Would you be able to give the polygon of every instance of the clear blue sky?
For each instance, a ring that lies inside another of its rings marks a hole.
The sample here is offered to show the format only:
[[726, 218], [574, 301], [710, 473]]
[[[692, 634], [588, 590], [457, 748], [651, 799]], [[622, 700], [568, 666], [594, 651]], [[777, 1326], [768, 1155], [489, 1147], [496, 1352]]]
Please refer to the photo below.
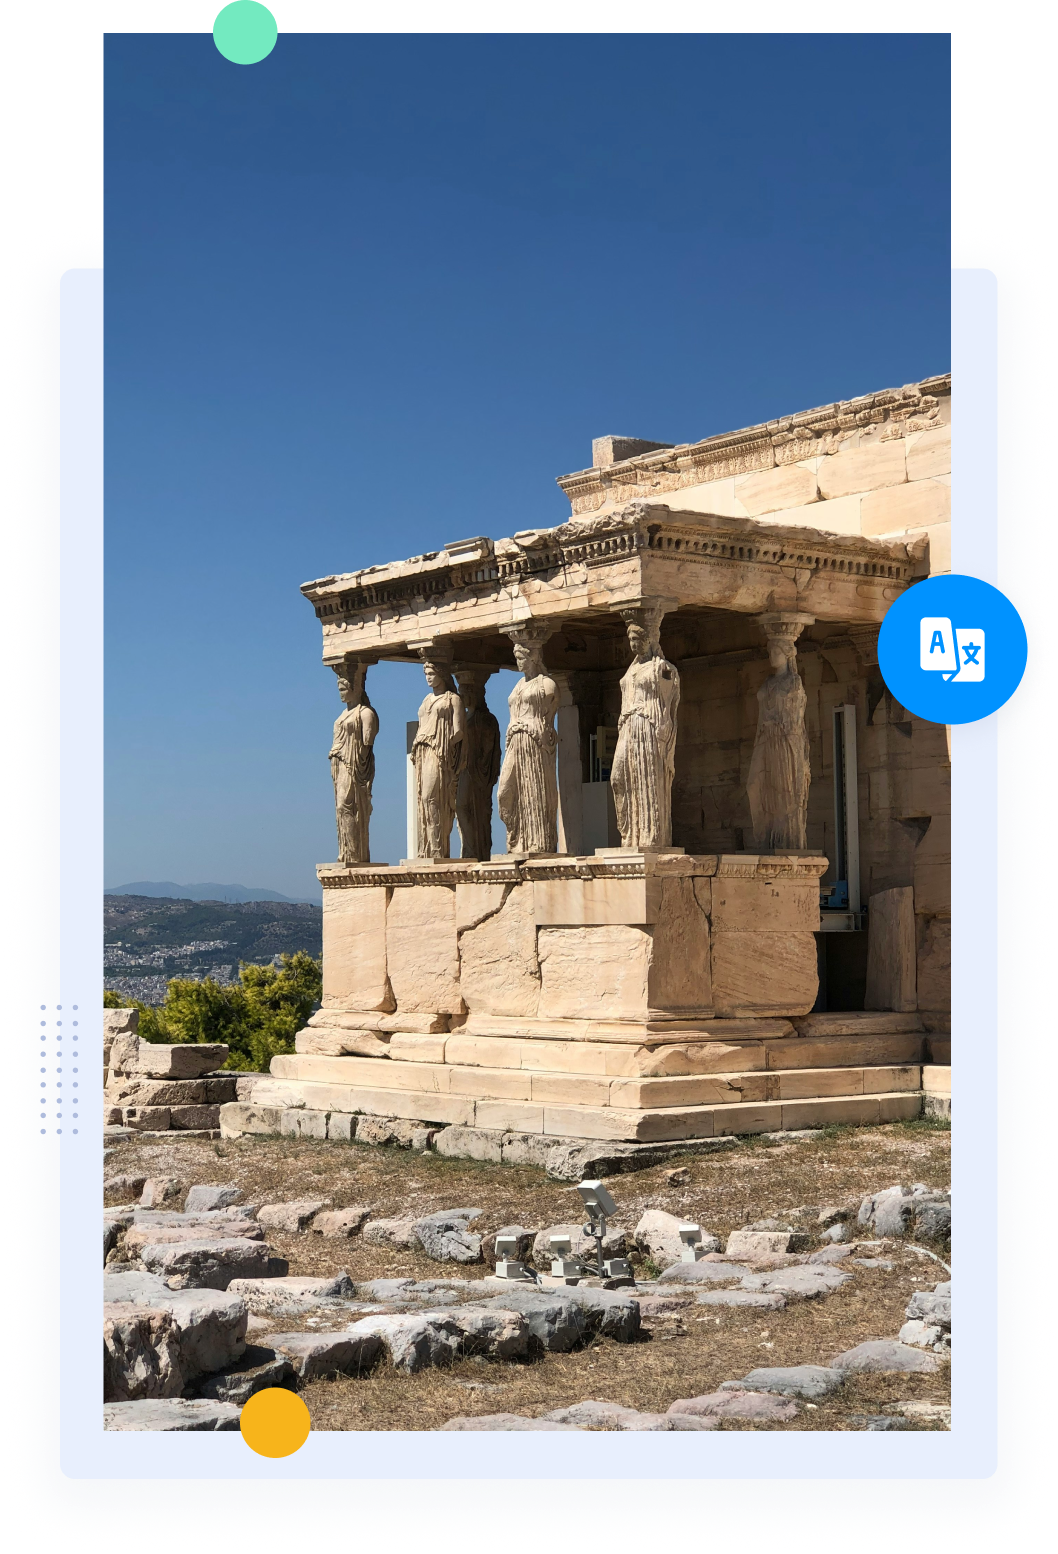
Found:
[[[327, 750], [338, 704], [333, 673], [321, 667], [319, 623], [297, 589], [304, 580], [439, 548], [447, 540], [562, 522], [569, 510], [554, 477], [589, 464], [591, 437], [611, 433], [682, 442], [944, 370], [949, 366], [949, 56], [947, 36], [281, 36], [271, 57], [251, 68], [225, 62], [207, 35], [115, 35], [106, 40], [108, 882], [211, 879], [316, 896], [315, 863], [336, 855]], [[372, 856], [395, 863], [404, 849], [404, 727], [425, 692], [417, 667], [379, 666], [368, 682], [380, 719]], [[489, 699], [504, 725], [510, 675], [490, 680]]]

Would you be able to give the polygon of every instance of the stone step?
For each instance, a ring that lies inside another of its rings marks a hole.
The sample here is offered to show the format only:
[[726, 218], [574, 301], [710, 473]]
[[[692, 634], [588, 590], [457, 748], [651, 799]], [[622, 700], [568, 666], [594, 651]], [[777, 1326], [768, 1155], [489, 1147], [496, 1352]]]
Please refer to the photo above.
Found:
[[791, 1101], [820, 1097], [920, 1091], [922, 1070], [918, 1064], [752, 1071], [742, 1073], [677, 1075], [637, 1078], [404, 1062], [376, 1058], [285, 1055], [272, 1059], [272, 1079], [253, 1092], [266, 1103], [271, 1084], [282, 1093], [283, 1081], [307, 1082], [322, 1089], [366, 1085], [391, 1091], [418, 1092], [478, 1102], [518, 1103], [607, 1107], [638, 1109], [679, 1105], [713, 1105]]
[[[839, 1124], [866, 1125], [911, 1118], [920, 1115], [923, 1099], [921, 1090], [712, 1105], [660, 1107], [645, 1109], [582, 1105], [538, 1105], [522, 1102], [477, 1100], [430, 1094], [302, 1082], [288, 1084], [303, 1108], [317, 1113], [354, 1113], [414, 1119], [486, 1130], [605, 1141], [658, 1142], [784, 1131]], [[250, 1131], [281, 1131], [282, 1109], [257, 1107], [261, 1115]], [[255, 1108], [233, 1102], [231, 1120], [239, 1127], [247, 1127], [245, 1113]], [[229, 1107], [222, 1108], [222, 1126]]]

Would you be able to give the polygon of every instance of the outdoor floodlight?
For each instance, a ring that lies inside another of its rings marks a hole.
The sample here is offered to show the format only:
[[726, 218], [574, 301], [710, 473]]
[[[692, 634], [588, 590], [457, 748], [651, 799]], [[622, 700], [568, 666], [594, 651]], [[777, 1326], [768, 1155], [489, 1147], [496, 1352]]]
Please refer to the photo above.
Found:
[[611, 1216], [617, 1212], [616, 1202], [601, 1181], [584, 1181], [578, 1185], [578, 1192], [589, 1212], [594, 1208], [605, 1217]]
[[701, 1259], [704, 1255], [704, 1248], [702, 1244], [702, 1233], [699, 1224], [685, 1223], [678, 1227], [679, 1234], [683, 1245], [681, 1252], [681, 1261], [691, 1263]]

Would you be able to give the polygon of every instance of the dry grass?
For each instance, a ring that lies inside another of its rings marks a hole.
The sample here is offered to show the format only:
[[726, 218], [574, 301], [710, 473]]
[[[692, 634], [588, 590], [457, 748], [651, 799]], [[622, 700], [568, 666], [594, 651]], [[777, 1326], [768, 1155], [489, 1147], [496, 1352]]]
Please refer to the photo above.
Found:
[[[895, 1244], [884, 1253], [894, 1260], [893, 1272], [854, 1268], [855, 1281], [820, 1301], [792, 1301], [782, 1313], [751, 1313], [690, 1305], [675, 1319], [657, 1319], [642, 1343], [621, 1346], [604, 1339], [569, 1355], [546, 1354], [525, 1365], [462, 1359], [449, 1370], [406, 1376], [391, 1371], [310, 1384], [304, 1392], [316, 1430], [435, 1429], [449, 1417], [502, 1411], [535, 1415], [591, 1396], [662, 1413], [676, 1398], [701, 1395], [757, 1366], [822, 1363], [865, 1339], [896, 1336], [910, 1293], [944, 1278], [943, 1269]], [[369, 1204], [374, 1217], [420, 1214], [447, 1207], [476, 1206], [483, 1212], [474, 1229], [489, 1232], [511, 1222], [536, 1227], [580, 1218], [575, 1191], [535, 1168], [501, 1166], [392, 1149], [301, 1140], [130, 1142], [108, 1158], [107, 1171], [177, 1177], [183, 1184], [236, 1181], [255, 1204], [304, 1197], [328, 1198], [333, 1205]], [[899, 1181], [946, 1188], [950, 1180], [950, 1132], [944, 1127], [917, 1122], [862, 1129], [833, 1129], [814, 1139], [775, 1146], [747, 1139], [729, 1153], [683, 1158], [691, 1181], [675, 1188], [665, 1180], [669, 1165], [609, 1180], [621, 1208], [620, 1223], [630, 1228], [648, 1207], [696, 1220], [720, 1237], [749, 1222], [807, 1205], [841, 1204]], [[489, 1270], [436, 1264], [423, 1254], [308, 1234], [268, 1237], [296, 1274], [330, 1274], [345, 1268], [356, 1281], [385, 1276], [477, 1277]], [[932, 1375], [853, 1377], [840, 1395], [781, 1428], [842, 1429], [851, 1413], [881, 1413], [885, 1403], [910, 1399], [949, 1400], [947, 1367]], [[727, 1423], [724, 1428], [770, 1428]]]

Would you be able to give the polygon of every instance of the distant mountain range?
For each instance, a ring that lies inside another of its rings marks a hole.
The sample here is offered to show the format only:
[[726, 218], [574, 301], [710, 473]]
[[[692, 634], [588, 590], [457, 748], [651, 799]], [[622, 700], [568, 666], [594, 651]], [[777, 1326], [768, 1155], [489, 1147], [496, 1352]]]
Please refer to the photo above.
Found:
[[278, 892], [260, 888], [251, 888], [236, 884], [201, 883], [179, 884], [169, 881], [158, 882], [140, 881], [113, 887], [105, 887], [104, 895], [133, 895], [145, 897], [173, 898], [200, 902], [209, 901], [236, 903], [267, 901], [292, 904], [299, 901], [307, 901], [311, 898], [291, 898]]

